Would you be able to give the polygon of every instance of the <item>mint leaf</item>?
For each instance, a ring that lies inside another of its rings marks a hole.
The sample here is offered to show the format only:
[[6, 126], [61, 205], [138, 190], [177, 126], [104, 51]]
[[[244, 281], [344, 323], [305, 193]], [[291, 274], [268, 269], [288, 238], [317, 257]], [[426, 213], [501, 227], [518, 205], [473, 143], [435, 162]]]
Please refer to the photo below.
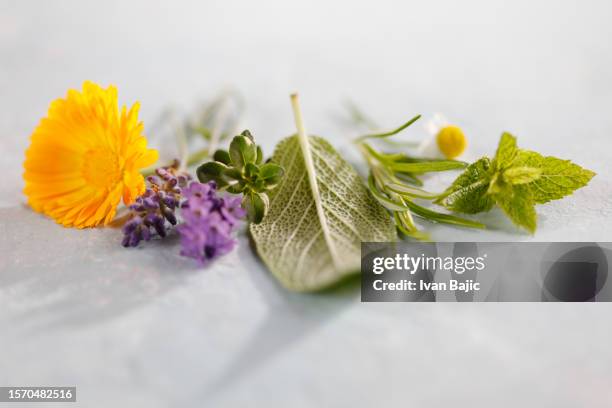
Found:
[[568, 160], [564, 160], [553, 157], [546, 157], [532, 151], [522, 150], [517, 147], [516, 138], [507, 132], [501, 137], [495, 157], [491, 162], [486, 158], [482, 158], [468, 167], [436, 201], [450, 210], [467, 213], [475, 213], [490, 210], [495, 203], [505, 212], [514, 223], [533, 233], [536, 228], [537, 220], [535, 205], [562, 198], [573, 193], [577, 189], [586, 185], [595, 174], [591, 170], [584, 169]]
[[516, 225], [526, 228], [529, 232], [534, 233], [537, 225], [537, 217], [535, 209], [535, 202], [532, 194], [530, 188], [525, 185], [517, 185], [513, 186], [508, 186], [492, 196], [497, 204], [508, 216]]
[[504, 182], [515, 185], [520, 184], [525, 184], [530, 183], [540, 178], [542, 173], [541, 169], [535, 167], [523, 166], [519, 166], [515, 167], [512, 167], [504, 171], [502, 177]]
[[554, 200], [559, 199], [571, 194], [576, 190], [586, 185], [594, 177], [596, 173], [581, 167], [568, 160], [564, 160], [549, 156], [545, 157], [535, 152], [531, 151], [521, 150], [516, 159], [516, 164], [522, 166], [537, 167], [541, 172], [540, 177], [528, 184], [532, 193], [534, 201], [541, 204]]
[[495, 157], [493, 161], [493, 167], [497, 170], [502, 170], [511, 166], [519, 151], [518, 146], [517, 148], [516, 138], [509, 133], [504, 132], [501, 137], [496, 153]]
[[492, 165], [489, 158], [484, 157], [470, 165], [466, 169], [453, 183], [436, 202], [443, 205], [449, 210], [471, 214], [490, 210], [494, 204], [493, 200], [487, 193], [490, 181], [490, 172]]

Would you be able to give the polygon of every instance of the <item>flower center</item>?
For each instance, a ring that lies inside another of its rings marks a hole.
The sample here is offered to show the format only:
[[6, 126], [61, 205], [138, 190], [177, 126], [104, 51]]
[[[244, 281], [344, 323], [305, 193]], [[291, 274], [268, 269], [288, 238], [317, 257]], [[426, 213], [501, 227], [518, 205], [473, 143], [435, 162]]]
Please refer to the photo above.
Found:
[[109, 190], [115, 187], [122, 177], [122, 172], [117, 155], [108, 149], [102, 149], [98, 148], [87, 151], [84, 156], [82, 168], [82, 174], [87, 183], [95, 187]]
[[465, 149], [467, 142], [465, 135], [459, 127], [450, 125], [452, 126], [447, 126], [441, 129], [437, 135], [437, 143], [440, 150], [446, 158], [453, 159], [460, 155]]

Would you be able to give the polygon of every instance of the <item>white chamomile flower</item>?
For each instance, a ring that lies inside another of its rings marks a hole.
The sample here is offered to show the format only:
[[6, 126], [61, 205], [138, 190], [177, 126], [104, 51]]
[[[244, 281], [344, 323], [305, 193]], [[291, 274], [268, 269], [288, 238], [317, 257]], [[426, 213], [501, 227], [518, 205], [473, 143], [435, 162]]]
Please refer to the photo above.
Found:
[[418, 150], [420, 154], [426, 157], [454, 159], [461, 155], [464, 151], [467, 145], [467, 140], [463, 132], [458, 126], [452, 125], [440, 114], [436, 113], [431, 119], [426, 122], [424, 126], [429, 135], [419, 146]]

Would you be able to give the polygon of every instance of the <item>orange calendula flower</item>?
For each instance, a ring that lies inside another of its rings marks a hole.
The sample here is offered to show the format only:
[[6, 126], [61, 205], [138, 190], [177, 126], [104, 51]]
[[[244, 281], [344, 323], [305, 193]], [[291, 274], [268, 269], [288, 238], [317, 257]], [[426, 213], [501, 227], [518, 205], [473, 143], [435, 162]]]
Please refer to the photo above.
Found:
[[156, 162], [158, 157], [157, 150], [147, 148], [147, 142], [143, 132], [143, 123], [138, 121], [139, 104], [135, 103], [128, 112], [125, 105], [119, 113], [116, 88], [110, 85], [106, 90], [91, 82], [84, 82], [82, 92], [69, 90], [66, 98], [53, 101], [45, 118], [41, 120], [31, 137], [31, 143], [26, 152], [23, 177], [25, 182], [24, 192], [32, 208], [49, 216], [64, 226], [81, 228], [107, 224], [113, 219], [121, 197], [125, 204], [131, 204], [145, 189], [144, 180], [139, 170]]

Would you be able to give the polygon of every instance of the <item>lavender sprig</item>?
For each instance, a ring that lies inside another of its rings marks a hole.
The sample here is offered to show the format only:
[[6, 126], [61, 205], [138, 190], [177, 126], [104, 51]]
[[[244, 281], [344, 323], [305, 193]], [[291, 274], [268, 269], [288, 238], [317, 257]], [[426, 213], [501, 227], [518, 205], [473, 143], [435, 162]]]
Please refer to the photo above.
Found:
[[215, 258], [231, 251], [236, 243], [232, 233], [238, 221], [246, 215], [246, 211], [242, 208], [240, 198], [234, 197], [219, 197], [216, 192], [216, 182], [205, 183], [193, 182], [187, 187], [182, 189], [182, 193], [185, 200], [181, 206], [181, 212], [184, 222], [176, 228], [181, 236], [182, 255], [196, 259], [201, 265], [205, 265]]
[[122, 243], [123, 247], [136, 247], [141, 240], [149, 241], [155, 232], [161, 237], [166, 237], [166, 220], [172, 225], [178, 224], [175, 211], [179, 206], [181, 199], [181, 189], [186, 186], [190, 179], [189, 175], [178, 171], [178, 162], [176, 161], [170, 166], [156, 169], [156, 175], [146, 177], [148, 186], [143, 194], [137, 198], [135, 203], [129, 206], [130, 218], [123, 228], [124, 237]]

